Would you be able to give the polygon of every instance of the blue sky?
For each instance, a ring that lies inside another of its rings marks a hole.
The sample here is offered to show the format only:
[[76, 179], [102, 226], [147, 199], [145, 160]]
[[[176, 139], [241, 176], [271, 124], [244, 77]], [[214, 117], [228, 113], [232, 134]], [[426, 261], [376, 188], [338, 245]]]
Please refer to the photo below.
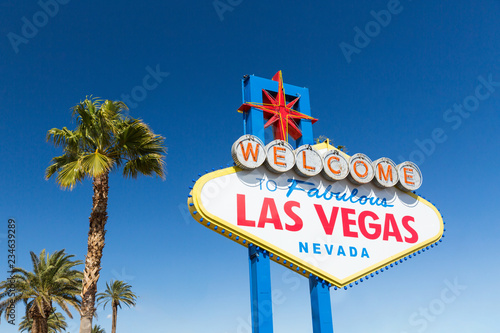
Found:
[[[6, 278], [6, 224], [8, 217], [17, 220], [17, 264], [28, 267], [30, 252], [65, 250], [83, 260], [86, 250], [92, 190], [89, 180], [69, 192], [42, 178], [51, 158], [61, 152], [45, 141], [47, 129], [72, 125], [70, 109], [88, 94], [114, 100], [130, 99], [131, 116], [141, 118], [166, 139], [168, 148], [166, 181], [150, 178], [124, 180], [118, 172], [110, 178], [109, 216], [99, 289], [112, 279], [126, 280], [140, 297], [136, 308], [118, 310], [118, 332], [248, 332], [250, 307], [247, 250], [198, 225], [187, 213], [186, 201], [191, 181], [199, 172], [231, 162], [230, 146], [242, 133], [242, 118], [236, 110], [241, 104], [241, 77], [247, 73], [269, 78], [282, 69], [285, 83], [309, 87], [312, 113], [319, 120], [314, 126], [315, 136], [324, 135], [347, 147], [350, 154], [361, 152], [372, 158], [412, 159], [420, 166], [425, 181], [419, 192], [441, 209], [446, 223], [446, 237], [438, 247], [347, 291], [331, 291], [335, 332], [424, 332], [493, 331], [498, 299], [498, 207], [496, 197], [500, 108], [500, 37], [498, 33], [499, 0], [471, 2], [378, 1], [332, 2], [220, 0], [226, 10], [216, 10], [213, 1], [119, 2], [60, 0], [49, 15], [40, 14], [43, 8], [37, 1], [1, 1], [0, 85], [1, 187], [1, 279]], [[307, 280], [272, 264], [272, 288], [280, 295], [274, 302], [275, 332], [312, 332]], [[98, 324], [111, 331], [110, 309], [98, 310]], [[391, 22], [373, 23], [381, 10], [391, 10]], [[145, 77], [152, 71], [158, 73], [149, 90], [143, 90]], [[340, 45], [356, 46], [356, 51], [346, 56]], [[16, 328], [2, 321], [2, 332], [17, 332]], [[372, 36], [356, 40], [357, 28]], [[69, 330], [76, 333], [79, 319], [77, 315]], [[437, 141], [432, 132], [441, 133]]]

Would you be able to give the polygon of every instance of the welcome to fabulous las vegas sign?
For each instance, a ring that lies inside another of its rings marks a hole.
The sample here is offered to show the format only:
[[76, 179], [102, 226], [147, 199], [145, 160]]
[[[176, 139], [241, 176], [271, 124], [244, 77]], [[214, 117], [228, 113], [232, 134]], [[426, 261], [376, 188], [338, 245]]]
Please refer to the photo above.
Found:
[[265, 91], [266, 100], [261, 105], [246, 103], [239, 109], [245, 113], [250, 107], [262, 110], [268, 126], [274, 126], [275, 139], [266, 145], [255, 135], [245, 135], [236, 140], [230, 150], [236, 166], [208, 173], [197, 180], [191, 191], [188, 203], [192, 216], [203, 225], [244, 246], [255, 246], [268, 251], [272, 260], [304, 276], [316, 276], [338, 287], [342, 287], [382, 269], [434, 244], [443, 236], [443, 217], [432, 204], [414, 193], [422, 184], [422, 173], [414, 163], [406, 162], [396, 165], [391, 159], [383, 157], [373, 161], [364, 154], [348, 155], [325, 142], [314, 145], [303, 145], [295, 149], [286, 141], [289, 135], [296, 139], [301, 135], [296, 119], [316, 120], [292, 109], [293, 104], [285, 101], [281, 71], [272, 79], [279, 82], [278, 91], [275, 97]]

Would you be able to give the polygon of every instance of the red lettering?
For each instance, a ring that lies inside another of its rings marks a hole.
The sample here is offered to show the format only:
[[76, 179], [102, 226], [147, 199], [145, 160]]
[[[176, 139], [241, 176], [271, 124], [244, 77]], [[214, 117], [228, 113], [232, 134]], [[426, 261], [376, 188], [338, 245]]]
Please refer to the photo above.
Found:
[[397, 242], [403, 242], [403, 240], [400, 233], [394, 217], [393, 214], [386, 214], [384, 229], [383, 236], [383, 240], [388, 240], [388, 238], [392, 236], [395, 237]]
[[237, 194], [237, 225], [242, 226], [255, 227], [255, 221], [249, 220], [246, 219], [245, 195], [241, 194]]
[[380, 224], [370, 223], [369, 222], [368, 227], [373, 229], [374, 231], [373, 233], [369, 233], [367, 230], [365, 222], [367, 216], [373, 219], [374, 221], [379, 219], [379, 218], [374, 212], [368, 211], [364, 211], [360, 213], [358, 220], [359, 229], [360, 229], [362, 235], [368, 239], [373, 240], [379, 238], [381, 234], [381, 226]]
[[418, 240], [418, 235], [416, 231], [411, 227], [410, 228], [409, 222], [415, 222], [414, 218], [410, 216], [404, 216], [402, 220], [403, 226], [406, 230], [406, 231], [410, 232], [410, 233], [412, 237], [411, 238], [405, 237], [405, 241], [408, 243], [416, 243]]
[[[259, 220], [257, 228], [264, 228], [266, 223], [272, 223], [275, 229], [283, 230], [283, 228], [279, 216], [276, 205], [274, 199], [270, 198], [264, 198], [264, 200]], [[268, 212], [270, 212], [272, 216], [268, 217]]]
[[314, 206], [317, 212], [319, 218], [327, 235], [332, 235], [334, 229], [336, 218], [338, 213], [339, 207], [333, 207], [332, 210], [330, 219], [328, 220], [321, 205], [315, 204]]
[[300, 203], [296, 201], [289, 201], [285, 203], [284, 208], [285, 213], [296, 223], [292, 225], [285, 224], [285, 229], [289, 231], [298, 231], [302, 229], [303, 223], [302, 219], [296, 214], [292, 211], [292, 207], [296, 207], [300, 208]]
[[355, 210], [354, 209], [342, 208], [341, 211], [342, 216], [342, 220], [344, 236], [347, 237], [352, 237], [357, 238], [358, 236], [357, 232], [353, 231], [350, 230], [350, 226], [356, 224], [355, 220], [349, 218], [350, 213], [351, 214], [355, 214]]

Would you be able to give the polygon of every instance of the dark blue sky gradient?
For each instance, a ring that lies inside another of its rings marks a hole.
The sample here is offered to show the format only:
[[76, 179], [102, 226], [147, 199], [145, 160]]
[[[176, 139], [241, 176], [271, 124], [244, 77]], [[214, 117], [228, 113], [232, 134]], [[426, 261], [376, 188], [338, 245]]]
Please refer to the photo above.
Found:
[[[309, 88], [313, 116], [320, 120], [314, 125], [315, 136], [324, 135], [347, 147], [350, 154], [363, 152], [374, 160], [381, 157], [412, 159], [420, 165], [425, 180], [419, 192], [441, 209], [446, 223], [446, 237], [439, 247], [348, 291], [331, 292], [335, 332], [418, 332], [493, 331], [498, 295], [498, 234], [497, 175], [500, 110], [500, 37], [498, 33], [499, 1], [400, 1], [397, 14], [347, 61], [339, 46], [342, 42], [355, 46], [355, 27], [362, 29], [375, 18], [369, 12], [385, 10], [392, 1], [320, 2], [292, 1], [232, 1], [231, 10], [218, 15], [212, 1], [68, 1], [16, 51], [8, 37], [12, 32], [23, 38], [23, 16], [30, 22], [42, 9], [36, 1], [1, 1], [0, 50], [1, 173], [2, 177], [0, 246], [6, 257], [6, 218], [13, 217], [18, 223], [18, 264], [28, 268], [30, 251], [65, 249], [83, 260], [86, 250], [92, 190], [89, 180], [70, 191], [60, 190], [53, 180], [44, 181], [44, 171], [53, 156], [62, 153], [44, 140], [49, 128], [73, 127], [70, 108], [89, 95], [118, 100], [140, 90], [149, 68], [163, 73], [156, 87], [140, 98], [132, 98], [131, 115], [145, 120], [154, 131], [165, 136], [168, 148], [166, 181], [150, 178], [126, 181], [116, 172], [110, 179], [109, 216], [99, 289], [110, 279], [126, 279], [140, 296], [137, 308], [119, 310], [118, 332], [246, 332], [250, 307], [246, 249], [203, 228], [186, 214], [188, 187], [199, 172], [231, 162], [230, 146], [242, 133], [242, 118], [236, 111], [241, 103], [241, 79], [245, 73], [270, 78], [281, 69], [286, 83]], [[272, 264], [273, 289], [281, 293], [274, 305], [275, 332], [312, 332], [307, 281]], [[455, 280], [468, 287], [442, 309], [433, 311], [444, 289]], [[482, 93], [490, 92], [465, 117], [447, 109], [474, 99], [478, 85]], [[99, 311], [98, 324], [110, 331], [109, 308]], [[436, 128], [447, 138], [429, 145]], [[16, 328], [2, 321], [1, 332], [17, 332]], [[68, 331], [75, 332], [79, 319], [76, 313]], [[0, 277], [4, 280], [6, 259], [0, 260]], [[432, 321], [419, 311], [431, 308]], [[480, 78], [493, 81], [489, 91]], [[427, 142], [427, 153], [415, 143]]]

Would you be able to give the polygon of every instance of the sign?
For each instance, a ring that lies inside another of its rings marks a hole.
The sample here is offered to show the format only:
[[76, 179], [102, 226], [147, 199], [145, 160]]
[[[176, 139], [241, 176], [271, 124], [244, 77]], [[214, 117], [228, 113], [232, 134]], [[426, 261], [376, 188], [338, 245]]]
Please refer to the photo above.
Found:
[[[291, 95], [286, 95], [280, 70], [270, 81], [254, 77], [243, 79], [244, 96], [253, 100], [243, 102], [238, 111], [243, 113], [246, 134], [235, 141], [231, 148], [231, 154], [236, 166], [206, 174], [196, 181], [189, 196], [188, 203], [192, 215], [202, 225], [246, 247], [253, 246], [268, 252], [272, 260], [306, 277], [316, 276], [340, 288], [395, 263], [437, 242], [444, 232], [442, 216], [433, 205], [413, 192], [421, 186], [423, 178], [418, 166], [408, 161], [397, 165], [389, 158], [383, 157], [373, 161], [365, 154], [359, 153], [349, 156], [326, 142], [312, 146], [312, 124], [318, 120], [310, 116], [308, 89], [286, 86], [293, 89]], [[274, 140], [264, 145], [264, 128], [272, 128]], [[287, 141], [289, 137], [296, 141], [296, 149]], [[250, 85], [250, 81], [258, 83], [262, 91]]]
[[[339, 287], [346, 285], [438, 241], [443, 233], [443, 223], [441, 215], [433, 205], [424, 199], [408, 191], [408, 187], [419, 185], [422, 179], [420, 172], [412, 162], [396, 166], [391, 160], [384, 158], [372, 162], [366, 155], [356, 154], [351, 157], [325, 143], [306, 147], [299, 147], [296, 151], [276, 140], [265, 146], [254, 138], [247, 136], [237, 140], [232, 150], [236, 160], [240, 162], [240, 157], [249, 164], [224, 169], [207, 174], [199, 179], [194, 186], [188, 202], [194, 218], [205, 226], [244, 246], [253, 245], [269, 251], [272, 260], [304, 276], [314, 275]], [[350, 176], [346, 177], [347, 164]], [[399, 186], [394, 186], [397, 178]]]

